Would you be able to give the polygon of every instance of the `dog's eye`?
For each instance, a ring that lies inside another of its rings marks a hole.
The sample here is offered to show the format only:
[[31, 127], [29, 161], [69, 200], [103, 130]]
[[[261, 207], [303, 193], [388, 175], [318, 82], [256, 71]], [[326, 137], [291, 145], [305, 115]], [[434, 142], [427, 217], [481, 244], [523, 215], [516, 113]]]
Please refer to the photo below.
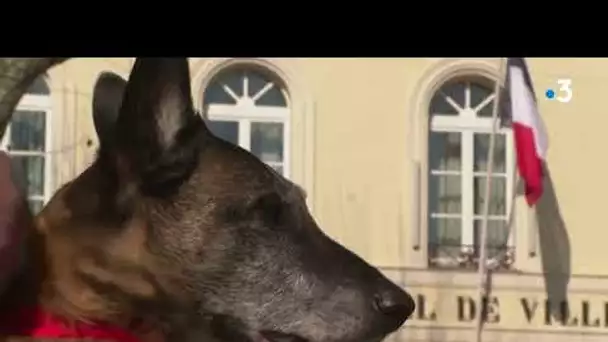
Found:
[[276, 193], [269, 193], [261, 196], [256, 199], [252, 204], [250, 208], [250, 212], [256, 216], [260, 218], [265, 222], [269, 224], [278, 224], [282, 219], [284, 215], [285, 211], [286, 202], [282, 199], [280, 195]]
[[238, 221], [243, 219], [245, 215], [243, 208], [241, 206], [233, 205], [228, 205], [223, 211], [223, 217], [226, 221], [231, 222], [233, 222]]
[[259, 222], [260, 221], [267, 225], [276, 226], [282, 221], [287, 204], [278, 193], [268, 193], [262, 195], [247, 203], [239, 205], [237, 204], [226, 206], [222, 211], [222, 220], [229, 222], [236, 222], [253, 219]]

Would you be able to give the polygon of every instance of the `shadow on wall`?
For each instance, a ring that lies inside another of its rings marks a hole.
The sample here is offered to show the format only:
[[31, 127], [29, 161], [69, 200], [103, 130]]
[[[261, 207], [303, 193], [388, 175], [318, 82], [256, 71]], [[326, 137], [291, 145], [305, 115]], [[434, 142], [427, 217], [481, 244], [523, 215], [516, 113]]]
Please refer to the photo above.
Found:
[[568, 288], [571, 272], [571, 253], [569, 236], [564, 221], [562, 217], [551, 174], [546, 164], [544, 166], [545, 173], [544, 188], [544, 193], [537, 204], [536, 211], [536, 217], [538, 225], [538, 229], [541, 263], [547, 295], [547, 297], [552, 304], [551, 314], [556, 319], [567, 319], [568, 313], [567, 308], [562, 303], [567, 303], [567, 296]]

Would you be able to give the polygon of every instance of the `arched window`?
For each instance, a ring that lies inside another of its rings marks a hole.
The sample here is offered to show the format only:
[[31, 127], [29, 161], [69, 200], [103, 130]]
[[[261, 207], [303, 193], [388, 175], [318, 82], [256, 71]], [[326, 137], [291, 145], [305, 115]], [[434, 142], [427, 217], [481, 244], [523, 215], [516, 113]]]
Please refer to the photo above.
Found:
[[[487, 156], [490, 134], [492, 130], [493, 85], [494, 81], [481, 77], [461, 77], [447, 82], [433, 95], [429, 111], [428, 186], [428, 252], [430, 265], [438, 267], [459, 267], [476, 266], [480, 243], [479, 239], [483, 213], [484, 193], [488, 165]], [[509, 128], [499, 128], [495, 143], [495, 156], [492, 183], [490, 217], [488, 228], [488, 256], [503, 264], [512, 262], [510, 232], [508, 219], [513, 197], [513, 175], [514, 165], [512, 136]]]
[[289, 124], [290, 114], [288, 93], [282, 81], [270, 73], [260, 68], [243, 66], [229, 67], [215, 76], [204, 91], [203, 100], [207, 123], [212, 132], [223, 139], [249, 151], [278, 172], [288, 177], [290, 176], [289, 133]]
[[0, 144], [0, 148], [9, 152], [18, 170], [22, 170], [27, 188], [28, 201], [33, 212], [37, 213], [49, 198], [50, 184], [50, 164], [48, 151], [50, 150], [50, 111], [51, 107], [50, 90], [43, 76], [40, 76], [32, 85], [20, 101], [13, 115], [10, 123]]

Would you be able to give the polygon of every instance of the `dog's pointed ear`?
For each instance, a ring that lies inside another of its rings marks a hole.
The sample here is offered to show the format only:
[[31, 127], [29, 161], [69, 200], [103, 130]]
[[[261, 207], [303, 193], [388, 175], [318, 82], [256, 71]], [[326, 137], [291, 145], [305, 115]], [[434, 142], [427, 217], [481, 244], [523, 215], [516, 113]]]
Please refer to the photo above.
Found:
[[124, 172], [125, 166], [128, 177], [135, 177], [143, 190], [149, 192], [168, 190], [183, 181], [196, 164], [202, 136], [206, 131], [201, 117], [194, 112], [192, 101], [188, 60], [184, 58], [138, 58], [134, 64], [125, 89], [116, 126], [117, 152]]
[[127, 128], [146, 128], [140, 132], [145, 132], [145, 139], [153, 139], [150, 143], [158, 144], [160, 148], [167, 149], [173, 144], [178, 133], [185, 125], [190, 116], [194, 115], [190, 89], [190, 79], [188, 63], [186, 58], [138, 58], [135, 62], [129, 78], [121, 110], [121, 126]]
[[110, 143], [110, 141], [114, 136], [115, 125], [118, 118], [123, 96], [127, 83], [121, 76], [111, 72], [102, 72], [98, 77], [94, 87], [92, 104], [93, 110], [93, 119], [95, 128], [102, 148]]

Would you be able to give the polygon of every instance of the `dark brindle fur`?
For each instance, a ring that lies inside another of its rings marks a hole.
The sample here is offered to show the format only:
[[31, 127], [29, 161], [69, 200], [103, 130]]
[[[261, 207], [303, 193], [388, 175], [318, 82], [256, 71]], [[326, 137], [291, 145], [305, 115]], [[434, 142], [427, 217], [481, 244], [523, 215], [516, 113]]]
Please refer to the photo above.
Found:
[[113, 74], [105, 73], [100, 76], [94, 90], [94, 120], [101, 144], [97, 160], [78, 177], [59, 190], [37, 219], [35, 232], [31, 238], [29, 268], [2, 305], [23, 305], [24, 301], [37, 300], [50, 310], [72, 320], [103, 320], [119, 325], [139, 319], [163, 328], [167, 341], [266, 341], [355, 342], [378, 341], [402, 325], [414, 308], [411, 297], [383, 276], [373, 267], [325, 235], [308, 212], [302, 191], [292, 183], [274, 172], [248, 152], [214, 137], [193, 109], [187, 59], [137, 59], [127, 82]]

